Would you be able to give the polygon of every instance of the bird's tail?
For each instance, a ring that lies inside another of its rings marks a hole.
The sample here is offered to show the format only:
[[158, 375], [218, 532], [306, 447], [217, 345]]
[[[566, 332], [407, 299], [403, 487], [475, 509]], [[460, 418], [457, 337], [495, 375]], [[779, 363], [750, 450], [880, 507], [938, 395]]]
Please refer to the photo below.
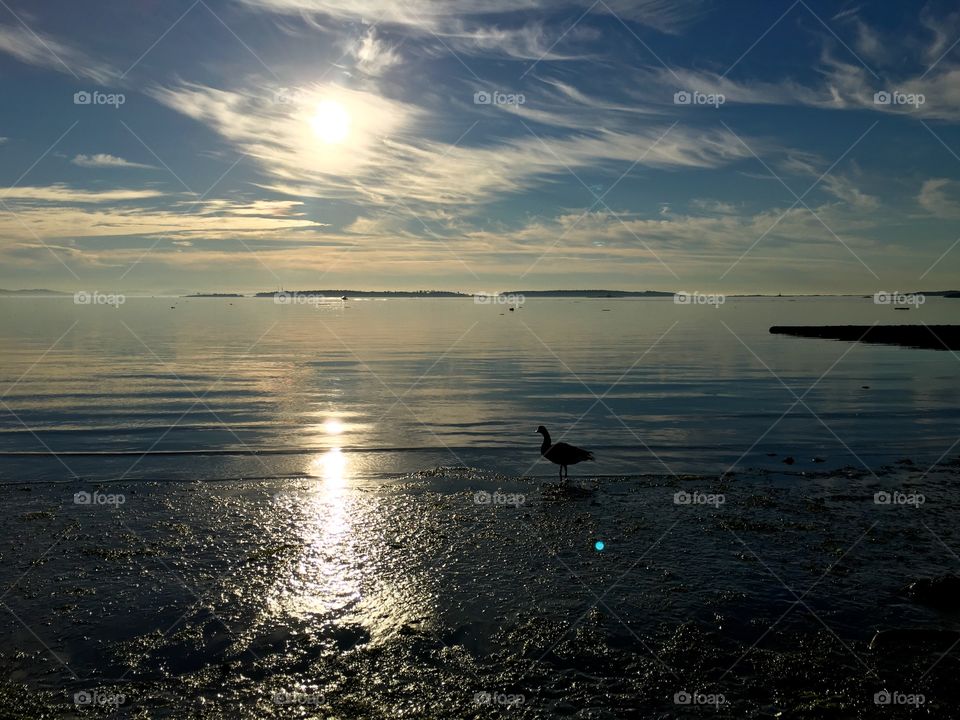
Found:
[[594, 461], [595, 459], [593, 453], [590, 451], [585, 451], [585, 459], [588, 461]]

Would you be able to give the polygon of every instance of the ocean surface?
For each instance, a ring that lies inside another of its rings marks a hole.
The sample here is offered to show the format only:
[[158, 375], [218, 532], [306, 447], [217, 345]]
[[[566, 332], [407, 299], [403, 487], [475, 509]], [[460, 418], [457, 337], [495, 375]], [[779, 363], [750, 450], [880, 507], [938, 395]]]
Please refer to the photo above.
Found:
[[539, 460], [537, 425], [547, 425], [553, 436], [594, 451], [597, 463], [573, 471], [592, 475], [701, 472], [778, 467], [790, 456], [794, 468], [875, 467], [906, 457], [933, 464], [960, 436], [960, 357], [950, 352], [769, 335], [770, 325], [949, 323], [957, 318], [958, 301], [934, 298], [906, 313], [866, 298], [729, 298], [720, 306], [677, 305], [670, 299], [529, 299], [517, 309], [465, 299], [357, 299], [281, 305], [259, 298], [129, 298], [121, 305], [76, 305], [71, 298], [3, 298], [0, 307], [0, 483], [63, 479], [184, 479], [315, 474], [330, 450], [356, 474], [387, 475], [446, 465], [474, 467], [516, 475], [550, 475], [554, 468]]
[[[729, 299], [721, 307], [676, 305], [670, 300], [530, 299], [519, 308], [452, 299], [374, 300], [277, 305], [268, 299], [129, 299], [117, 308], [50, 299], [0, 299], [0, 615], [0, 717], [237, 718], [577, 718], [796, 718], [957, 717], [960, 629], [957, 425], [960, 357], [946, 352], [770, 335], [773, 324], [950, 322], [957, 301], [934, 299], [907, 313], [863, 299]], [[538, 457], [540, 423], [560, 438], [595, 451], [596, 462], [572, 467], [570, 488]]]

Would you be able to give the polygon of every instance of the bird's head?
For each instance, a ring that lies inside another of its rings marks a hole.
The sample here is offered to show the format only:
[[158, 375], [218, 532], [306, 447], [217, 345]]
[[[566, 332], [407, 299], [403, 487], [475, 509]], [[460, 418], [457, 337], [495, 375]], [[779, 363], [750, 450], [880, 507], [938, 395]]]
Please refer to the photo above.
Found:
[[536, 431], [538, 434], [545, 435], [547, 434], [547, 429], [542, 425], [540, 425], [537, 429]]

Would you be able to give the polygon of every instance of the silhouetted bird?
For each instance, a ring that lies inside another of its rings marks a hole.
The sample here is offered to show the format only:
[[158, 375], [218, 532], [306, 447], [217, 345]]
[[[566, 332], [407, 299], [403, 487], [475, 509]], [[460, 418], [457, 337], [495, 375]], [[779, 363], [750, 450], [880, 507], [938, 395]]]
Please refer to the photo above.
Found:
[[583, 461], [594, 461], [592, 452], [561, 442], [552, 445], [549, 433], [545, 427], [541, 425], [535, 431], [543, 436], [543, 440], [540, 451], [543, 457], [560, 466], [560, 479], [568, 478], [568, 465], [576, 464]]

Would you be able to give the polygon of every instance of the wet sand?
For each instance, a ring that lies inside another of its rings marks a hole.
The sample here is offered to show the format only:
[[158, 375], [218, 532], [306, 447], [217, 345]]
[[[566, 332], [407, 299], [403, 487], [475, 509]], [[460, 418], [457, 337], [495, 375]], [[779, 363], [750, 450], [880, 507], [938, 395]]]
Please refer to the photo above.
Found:
[[[925, 469], [904, 464], [871, 473], [852, 469], [819, 473], [746, 473], [724, 477], [620, 477], [581, 481], [585, 489], [565, 492], [539, 478], [515, 478], [450, 467], [411, 475], [343, 482], [318, 477], [196, 483], [39, 484], [3, 487], [2, 588], [6, 589], [2, 646], [4, 714], [15, 716], [211, 717], [478, 718], [504, 714], [521, 718], [710, 717], [793, 718], [952, 717], [960, 696], [955, 684], [960, 652], [945, 653], [960, 629], [960, 597], [938, 608], [916, 601], [905, 589], [913, 580], [958, 572], [957, 463], [923, 475]], [[77, 492], [101, 493], [86, 504], [73, 503]], [[874, 695], [887, 689], [894, 702], [877, 706]], [[920, 710], [898, 701], [923, 694]]]

